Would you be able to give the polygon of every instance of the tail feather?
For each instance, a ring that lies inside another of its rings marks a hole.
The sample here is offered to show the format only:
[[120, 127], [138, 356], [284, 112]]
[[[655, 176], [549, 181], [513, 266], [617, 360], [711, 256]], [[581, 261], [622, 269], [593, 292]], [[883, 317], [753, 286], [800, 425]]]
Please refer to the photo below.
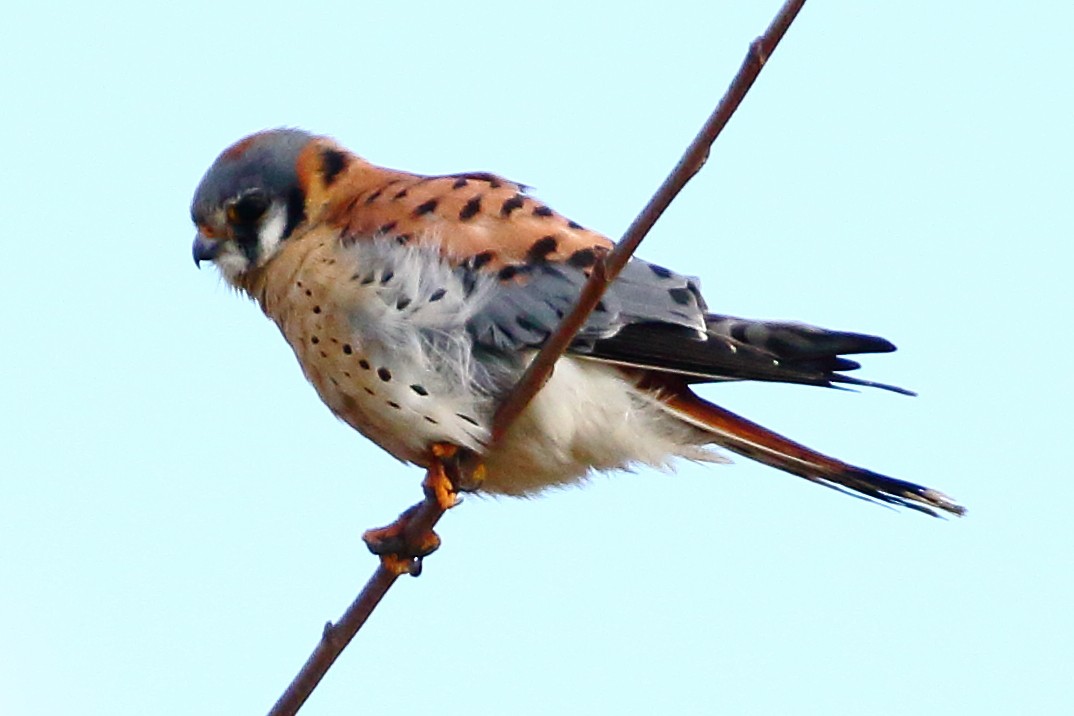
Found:
[[850, 491], [866, 498], [911, 509], [938, 517], [937, 509], [961, 517], [966, 509], [938, 491], [909, 482], [893, 478], [845, 463], [817, 452], [704, 400], [685, 387], [662, 395], [664, 405], [679, 418], [709, 433], [715, 443], [733, 452], [823, 485], [842, 491]]

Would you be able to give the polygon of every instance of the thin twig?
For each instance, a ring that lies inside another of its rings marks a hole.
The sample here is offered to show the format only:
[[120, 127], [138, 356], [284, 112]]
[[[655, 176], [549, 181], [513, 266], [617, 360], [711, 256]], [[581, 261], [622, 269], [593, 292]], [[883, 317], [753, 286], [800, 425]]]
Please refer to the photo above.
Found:
[[[787, 0], [763, 35], [752, 42], [741, 66], [726, 92], [678, 163], [628, 229], [615, 249], [596, 264], [574, 307], [548, 339], [495, 414], [493, 442], [500, 440], [550, 376], [555, 363], [566, 351], [609, 285], [629, 261], [635, 250], [658, 219], [686, 184], [705, 165], [712, 144], [726, 125], [804, 4], [805, 0]], [[400, 574], [382, 563], [338, 623], [326, 625], [322, 638], [298, 674], [271, 710], [268, 716], [293, 716], [306, 701], [328, 670], [365, 622]], [[417, 536], [431, 530], [445, 512], [435, 499], [428, 498], [408, 510], [406, 534]]]

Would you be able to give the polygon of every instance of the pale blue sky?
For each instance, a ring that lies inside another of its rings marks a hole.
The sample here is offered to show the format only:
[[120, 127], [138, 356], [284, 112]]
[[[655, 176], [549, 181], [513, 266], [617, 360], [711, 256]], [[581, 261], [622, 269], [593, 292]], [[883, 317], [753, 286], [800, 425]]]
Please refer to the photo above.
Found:
[[[302, 713], [582, 714], [1056, 713], [1070, 708], [1074, 662], [1074, 483], [1069, 460], [1072, 157], [1072, 11], [1069, 3], [856, 3], [811, 1], [698, 176], [643, 245], [640, 255], [700, 277], [715, 310], [879, 333], [898, 343], [900, 352], [867, 360], [865, 376], [918, 389], [920, 398], [767, 385], [711, 387], [705, 395], [807, 443], [861, 465], [943, 489], [970, 507], [965, 520], [946, 522], [868, 505], [749, 462], [616, 477], [530, 501], [470, 499], [441, 523], [445, 544], [420, 579], [399, 583]], [[0, 713], [13, 715], [263, 713], [304, 660], [325, 621], [337, 617], [376, 565], [358, 537], [417, 499], [420, 472], [400, 465], [331, 417], [305, 382], [274, 326], [190, 261], [189, 196], [221, 148], [257, 129], [288, 124], [331, 135], [371, 161], [427, 173], [488, 169], [534, 186], [539, 197], [580, 222], [617, 237], [679, 156], [778, 3], [377, 3], [175, 3], [165, 9], [114, 3], [8, 8], [0, 35], [5, 241], [0, 403]]]

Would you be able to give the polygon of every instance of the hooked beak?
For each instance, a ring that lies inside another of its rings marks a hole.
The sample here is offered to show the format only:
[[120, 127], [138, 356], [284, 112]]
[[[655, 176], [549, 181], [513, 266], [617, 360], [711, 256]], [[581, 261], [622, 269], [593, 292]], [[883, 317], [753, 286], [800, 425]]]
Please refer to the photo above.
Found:
[[192, 249], [193, 259], [196, 265], [199, 269], [201, 261], [212, 261], [219, 255], [220, 249], [220, 242], [207, 240], [199, 231], [193, 243]]

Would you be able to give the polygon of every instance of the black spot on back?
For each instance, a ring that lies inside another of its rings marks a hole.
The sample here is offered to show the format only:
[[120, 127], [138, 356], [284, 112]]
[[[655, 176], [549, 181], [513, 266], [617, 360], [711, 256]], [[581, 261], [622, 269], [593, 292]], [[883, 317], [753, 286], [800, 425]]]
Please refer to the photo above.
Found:
[[466, 187], [469, 183], [467, 178], [464, 177], [460, 177], [453, 183], [452, 188], [455, 189], [460, 189]]
[[692, 305], [695, 301], [694, 293], [689, 288], [676, 288], [668, 290], [668, 292], [673, 301], [681, 305]]
[[524, 199], [521, 194], [515, 194], [514, 196], [504, 201], [501, 207], [500, 213], [502, 217], [508, 217], [514, 211], [522, 207], [524, 203]]
[[568, 259], [568, 264], [578, 268], [588, 268], [593, 266], [596, 262], [596, 253], [591, 247], [573, 252]]
[[322, 151], [321, 156], [322, 171], [326, 188], [331, 186], [340, 173], [346, 168], [349, 162], [348, 156], [345, 153], [338, 150], [329, 148]]
[[383, 193], [383, 189], [378, 189], [369, 195], [365, 200], [365, 204], [369, 205], [376, 201]]
[[585, 229], [582, 225], [572, 220], [571, 219], [568, 223], [569, 228], [578, 230]]
[[650, 264], [649, 267], [653, 274], [660, 278], [664, 279], [668, 278], [672, 276], [672, 272], [668, 269], [654, 264]]
[[479, 195], [470, 199], [459, 212], [459, 219], [464, 221], [472, 218], [481, 210], [481, 196]]
[[555, 252], [558, 246], [558, 241], [555, 236], [550, 235], [543, 237], [534, 243], [528, 251], [526, 256], [528, 261], [533, 262], [542, 262], [547, 260], [548, 255]]
[[434, 198], [435, 199], [430, 199], [424, 202], [414, 209], [413, 214], [415, 217], [420, 216], [434, 212], [436, 209], [438, 204], [438, 200]]
[[547, 328], [539, 324], [527, 315], [518, 315], [515, 319], [516, 324], [524, 330], [536, 333], [543, 334], [547, 334]]
[[408, 192], [408, 188], [403, 188], [397, 192], [392, 196], [393, 200], [398, 200], [403, 198], [407, 196]]
[[493, 251], [486, 251], [475, 255], [470, 260], [470, 267], [475, 270], [480, 269], [491, 261], [495, 255]]
[[532, 213], [536, 216], [543, 217], [549, 217], [554, 215], [553, 211], [549, 206], [542, 205], [535, 208]]

